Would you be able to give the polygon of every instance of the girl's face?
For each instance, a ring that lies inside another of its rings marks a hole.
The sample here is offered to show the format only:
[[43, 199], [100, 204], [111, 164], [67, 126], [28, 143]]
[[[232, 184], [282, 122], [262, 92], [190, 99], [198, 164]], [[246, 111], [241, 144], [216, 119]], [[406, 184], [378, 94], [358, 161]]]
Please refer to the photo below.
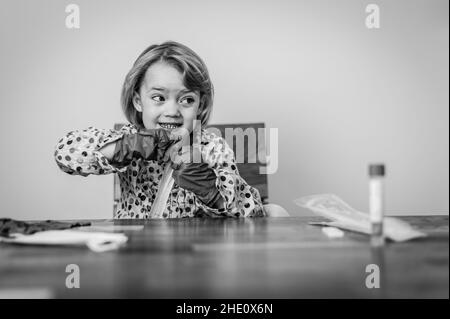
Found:
[[141, 86], [139, 90], [139, 94], [135, 94], [133, 101], [134, 106], [138, 112], [142, 112], [142, 117], [144, 125], [146, 129], [153, 129], [162, 128], [170, 131], [177, 128], [183, 128], [192, 132], [200, 103], [200, 97], [199, 92], [194, 92], [189, 90], [184, 86], [182, 74], [175, 68], [169, 64], [164, 62], [158, 62], [151, 65], [146, 72]]

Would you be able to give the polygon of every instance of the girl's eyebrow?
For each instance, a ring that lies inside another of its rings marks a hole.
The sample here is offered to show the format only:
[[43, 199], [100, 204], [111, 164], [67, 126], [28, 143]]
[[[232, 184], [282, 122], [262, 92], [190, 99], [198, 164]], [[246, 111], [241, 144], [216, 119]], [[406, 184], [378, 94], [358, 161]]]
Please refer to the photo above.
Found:
[[151, 87], [149, 91], [154, 90], [163, 91], [167, 90], [165, 88], [157, 87]]
[[[154, 90], [160, 91], [164, 92], [168, 90], [162, 87], [151, 87], [149, 91]], [[192, 93], [190, 92], [195, 93], [191, 90], [187, 89], [183, 89], [178, 92], [180, 93]]]

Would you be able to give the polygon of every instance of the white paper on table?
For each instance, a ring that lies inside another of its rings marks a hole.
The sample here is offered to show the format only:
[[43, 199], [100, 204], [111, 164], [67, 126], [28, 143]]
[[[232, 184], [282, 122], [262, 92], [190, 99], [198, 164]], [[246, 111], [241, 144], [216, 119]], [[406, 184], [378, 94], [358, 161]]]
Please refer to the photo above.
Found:
[[48, 231], [43, 231], [28, 235], [17, 233], [12, 233], [10, 238], [0, 237], [0, 242], [19, 244], [36, 245], [85, 245], [93, 251], [98, 252], [113, 250], [118, 248], [128, 241], [128, 237], [121, 233], [90, 232], [74, 230], [50, 230]]
[[327, 237], [332, 238], [340, 238], [344, 237], [345, 234], [344, 233], [341, 229], [334, 227], [330, 226], [328, 227], [324, 227], [323, 226], [322, 231]]
[[[369, 214], [358, 211], [353, 208], [337, 196], [333, 194], [318, 194], [299, 198], [293, 201], [298, 205], [311, 210], [319, 215], [331, 220], [331, 222], [325, 222], [309, 223], [312, 224], [330, 226], [371, 235], [371, 226]], [[385, 217], [383, 221], [383, 232], [386, 237], [394, 241], [404, 241], [425, 236], [427, 235], [413, 228], [407, 223], [396, 218], [390, 217]]]

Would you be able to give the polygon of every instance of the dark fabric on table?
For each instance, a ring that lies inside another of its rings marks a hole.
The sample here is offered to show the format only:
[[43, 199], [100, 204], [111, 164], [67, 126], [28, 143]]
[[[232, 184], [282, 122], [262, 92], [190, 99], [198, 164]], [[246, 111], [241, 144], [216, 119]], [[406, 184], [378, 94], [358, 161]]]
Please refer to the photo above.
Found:
[[37, 232], [49, 230], [61, 230], [84, 226], [89, 226], [92, 224], [89, 222], [79, 222], [73, 223], [65, 222], [61, 222], [49, 220], [38, 222], [27, 222], [15, 220], [8, 218], [0, 218], [0, 236], [5, 237], [10, 237], [10, 234], [19, 233], [28, 235], [33, 234]]

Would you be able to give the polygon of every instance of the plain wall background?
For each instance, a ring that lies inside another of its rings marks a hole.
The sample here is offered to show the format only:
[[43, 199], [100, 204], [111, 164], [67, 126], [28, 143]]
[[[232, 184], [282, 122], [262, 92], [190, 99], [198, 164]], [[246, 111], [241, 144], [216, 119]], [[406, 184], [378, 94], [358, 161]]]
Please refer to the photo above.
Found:
[[[262, 122], [279, 129], [279, 167], [277, 173], [269, 176], [269, 196], [271, 201], [282, 205], [293, 215], [312, 214], [295, 206], [293, 200], [300, 196], [331, 192], [337, 194], [354, 207], [368, 211], [368, 189], [367, 166], [369, 162], [381, 161], [387, 164], [387, 210], [389, 214], [448, 214], [449, 201], [448, 94], [449, 21], [447, 0], [360, 1], [356, 0], [266, 1], [99, 1], [2, 0], [0, 8], [0, 40], [1, 166], [1, 217], [36, 219], [110, 218], [112, 214], [113, 176], [70, 176], [59, 171], [53, 159], [54, 148], [59, 138], [71, 130], [94, 126], [107, 129], [124, 120], [119, 103], [120, 90], [124, 76], [139, 53], [150, 44], [171, 40], [182, 42], [196, 51], [208, 65], [216, 91], [212, 123]], [[381, 28], [377, 30], [365, 28], [365, 7], [370, 3], [379, 4], [381, 11]], [[81, 29], [65, 28], [65, 6], [71, 3], [79, 4], [81, 13]]]

